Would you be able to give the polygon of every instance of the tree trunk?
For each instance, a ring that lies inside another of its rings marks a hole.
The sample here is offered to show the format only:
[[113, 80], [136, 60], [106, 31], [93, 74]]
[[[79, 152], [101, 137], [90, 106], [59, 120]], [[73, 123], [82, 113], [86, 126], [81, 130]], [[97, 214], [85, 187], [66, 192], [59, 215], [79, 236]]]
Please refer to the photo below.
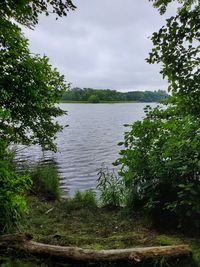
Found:
[[0, 237], [0, 247], [5, 249], [10, 248], [25, 251], [31, 254], [38, 255], [42, 255], [59, 257], [68, 259], [76, 261], [89, 262], [100, 262], [125, 261], [130, 261], [133, 263], [137, 263], [147, 259], [153, 259], [161, 257], [170, 258], [177, 258], [185, 256], [190, 256], [191, 252], [188, 246], [186, 245], [168, 246], [136, 248], [121, 249], [101, 250], [84, 249], [76, 247], [58, 246], [45, 244], [33, 241], [31, 236], [27, 235], [5, 235]]

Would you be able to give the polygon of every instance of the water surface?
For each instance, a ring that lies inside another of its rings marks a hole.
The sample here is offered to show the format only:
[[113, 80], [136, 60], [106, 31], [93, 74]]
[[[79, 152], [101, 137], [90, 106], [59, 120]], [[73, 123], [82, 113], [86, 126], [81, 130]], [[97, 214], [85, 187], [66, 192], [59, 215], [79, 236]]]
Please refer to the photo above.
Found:
[[[58, 146], [58, 152], [56, 153], [48, 152], [42, 153], [39, 147], [36, 146], [27, 148], [20, 147], [20, 149], [17, 156], [18, 160], [27, 160], [32, 163], [36, 161], [47, 160], [53, 158], [57, 164], [61, 179], [61, 185], [64, 195], [71, 195], [77, 190], [84, 190], [89, 188], [96, 189], [97, 170], [104, 163], [109, 166], [117, 159], [120, 148], [117, 143], [123, 140], [123, 134], [126, 129], [123, 125], [131, 123], [142, 118], [144, 114], [143, 108], [148, 104], [142, 103], [131, 103], [109, 104], [70, 104], [64, 103], [60, 105], [62, 109], [68, 111], [68, 115], [63, 116], [59, 118], [59, 122], [63, 125], [70, 125], [62, 131], [64, 132], [58, 134], [57, 142]], [[155, 106], [155, 104], [150, 105]]]

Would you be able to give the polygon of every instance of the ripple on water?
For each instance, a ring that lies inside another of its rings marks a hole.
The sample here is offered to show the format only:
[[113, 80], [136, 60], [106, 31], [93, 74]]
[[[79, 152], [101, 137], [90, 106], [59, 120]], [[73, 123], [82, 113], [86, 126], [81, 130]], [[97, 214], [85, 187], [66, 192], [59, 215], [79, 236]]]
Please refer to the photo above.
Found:
[[23, 162], [27, 161], [32, 164], [39, 161], [47, 161], [53, 158], [56, 163], [61, 178], [60, 185], [64, 196], [71, 195], [77, 190], [83, 190], [91, 188], [98, 192], [96, 188], [97, 171], [101, 166], [104, 163], [112, 168], [112, 162], [114, 162], [118, 156], [118, 152], [121, 148], [117, 146], [117, 143], [123, 140], [123, 133], [126, 129], [122, 125], [141, 119], [144, 115], [143, 109], [146, 104], [140, 103], [133, 103], [129, 104], [96, 104], [60, 104], [61, 108], [68, 111], [68, 116], [59, 117], [59, 123], [64, 125], [69, 124], [69, 127], [65, 128], [63, 132], [58, 134], [57, 142], [58, 146], [58, 152], [56, 153], [48, 152], [42, 153], [38, 146], [30, 147], [26, 149], [22, 146], [18, 146], [16, 158], [18, 162]]

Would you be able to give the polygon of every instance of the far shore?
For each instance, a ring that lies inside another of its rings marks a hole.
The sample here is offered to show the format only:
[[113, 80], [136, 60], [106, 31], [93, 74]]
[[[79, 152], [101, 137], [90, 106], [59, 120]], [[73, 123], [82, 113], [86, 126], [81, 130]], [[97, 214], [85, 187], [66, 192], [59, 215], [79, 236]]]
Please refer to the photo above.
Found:
[[107, 104], [112, 103], [110, 104], [117, 103], [145, 103], [143, 104], [147, 103], [145, 104], [152, 103], [160, 103], [158, 102], [148, 102], [132, 101], [102, 101], [95, 103], [90, 102], [86, 101], [74, 101], [62, 100], [58, 103], [67, 103], [74, 104], [72, 103], [77, 104]]

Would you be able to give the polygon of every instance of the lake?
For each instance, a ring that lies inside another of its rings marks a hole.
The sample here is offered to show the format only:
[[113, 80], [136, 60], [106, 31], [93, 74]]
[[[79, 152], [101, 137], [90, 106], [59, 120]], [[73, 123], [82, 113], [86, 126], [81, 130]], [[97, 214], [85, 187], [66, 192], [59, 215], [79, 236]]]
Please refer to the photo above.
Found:
[[[143, 109], [148, 103], [128, 103], [106, 104], [72, 104], [64, 103], [59, 106], [64, 110], [68, 111], [68, 115], [63, 116], [59, 118], [59, 122], [63, 125], [70, 125], [64, 129], [62, 133], [59, 133], [57, 138], [58, 150], [57, 154], [49, 151], [42, 153], [40, 148], [37, 146], [32, 146], [27, 148], [22, 146], [18, 147], [17, 160], [22, 162], [25, 161], [32, 163], [40, 161], [47, 161], [53, 159], [57, 164], [61, 179], [60, 181], [64, 196], [73, 195], [76, 190], [84, 190], [90, 188], [96, 190], [97, 170], [101, 167], [104, 162], [107, 166], [112, 167], [112, 162], [117, 159], [120, 148], [117, 144], [118, 142], [123, 141], [123, 132], [128, 129], [122, 125], [131, 123], [144, 117], [144, 113]], [[156, 106], [155, 102], [147, 105]]]

